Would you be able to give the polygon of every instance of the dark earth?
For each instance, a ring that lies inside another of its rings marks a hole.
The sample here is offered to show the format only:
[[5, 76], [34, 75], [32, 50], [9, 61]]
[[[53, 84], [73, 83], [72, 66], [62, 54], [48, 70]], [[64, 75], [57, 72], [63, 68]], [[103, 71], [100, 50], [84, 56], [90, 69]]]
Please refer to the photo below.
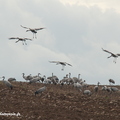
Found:
[[[84, 94], [73, 87], [74, 86], [68, 85], [61, 86], [59, 85], [54, 85], [52, 84], [46, 85], [47, 89], [41, 94], [39, 94], [35, 96], [34, 92], [39, 88], [44, 86], [44, 84], [40, 83], [29, 84], [26, 82], [12, 82], [13, 86], [12, 90], [8, 87], [3, 84], [3, 82], [0, 82], [0, 115], [0, 120], [120, 120], [120, 91], [116, 92], [110, 93], [106, 91], [101, 91], [102, 84], [99, 88], [99, 91], [96, 93], [93, 91], [94, 85], [89, 85], [88, 89], [92, 91], [92, 95], [91, 96], [83, 95]], [[19, 113], [19, 115], [18, 116], [12, 115], [1, 115], [4, 113], [15, 113], [15, 114]], [[118, 87], [120, 90], [120, 86], [115, 86]]]

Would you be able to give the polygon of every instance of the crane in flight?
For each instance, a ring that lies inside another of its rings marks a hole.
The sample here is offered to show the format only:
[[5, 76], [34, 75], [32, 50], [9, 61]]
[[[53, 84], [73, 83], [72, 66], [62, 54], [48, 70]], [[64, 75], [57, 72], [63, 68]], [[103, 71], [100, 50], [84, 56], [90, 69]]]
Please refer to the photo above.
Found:
[[9, 38], [10, 40], [15, 39], [16, 39], [18, 40], [14, 43], [20, 42], [18, 41], [22, 41], [23, 46], [24, 44], [27, 45], [26, 40], [28, 40], [32, 41], [32, 39], [26, 38], [13, 37]]
[[21, 25], [21, 27], [27, 29], [26, 32], [31, 31], [33, 34], [33, 39], [35, 34], [35, 39], [36, 37], [37, 39], [36, 34], [38, 30], [46, 29], [44, 28], [31, 28], [25, 27]]
[[56, 65], [61, 64], [62, 65], [62, 69], [60, 70], [64, 70], [64, 68], [66, 65], [73, 66], [70, 64], [65, 62], [55, 61], [48, 61], [51, 63], [56, 63]]
[[109, 57], [106, 58], [114, 57], [115, 58], [113, 62], [116, 63], [116, 59], [120, 56], [120, 54], [115, 54], [109, 51], [102, 48], [103, 51], [108, 53], [111, 54]]

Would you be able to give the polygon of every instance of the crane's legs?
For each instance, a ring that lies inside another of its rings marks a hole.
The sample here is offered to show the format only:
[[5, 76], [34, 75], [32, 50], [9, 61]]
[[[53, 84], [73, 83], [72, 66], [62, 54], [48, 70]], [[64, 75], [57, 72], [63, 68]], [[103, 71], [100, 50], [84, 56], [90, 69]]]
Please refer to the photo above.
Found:
[[106, 57], [109, 58], [113, 56], [108, 56], [110, 57]]
[[35, 37], [37, 40], [36, 34], [35, 32]]
[[66, 66], [62, 65], [62, 69], [60, 70], [64, 70], [64, 67]]
[[116, 57], [113, 62], [116, 63], [117, 59]]
[[33, 34], [33, 40], [34, 38], [34, 32]]

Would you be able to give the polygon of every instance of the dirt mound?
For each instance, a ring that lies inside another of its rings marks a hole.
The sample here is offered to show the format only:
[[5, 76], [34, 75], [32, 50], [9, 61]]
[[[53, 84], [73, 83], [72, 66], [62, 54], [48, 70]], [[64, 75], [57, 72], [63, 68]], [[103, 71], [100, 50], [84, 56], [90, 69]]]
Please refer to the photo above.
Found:
[[[44, 86], [44, 84], [40, 83], [30, 84], [23, 82], [12, 82], [13, 86], [14, 86], [12, 90], [11, 90], [7, 87], [1, 82], [0, 83], [0, 120], [120, 120], [120, 94], [119, 92], [115, 92], [111, 94], [107, 92], [99, 90], [98, 93], [94, 93], [90, 96], [83, 95], [80, 91], [76, 90], [74, 87], [65, 85], [61, 87], [60, 85], [46, 85], [47, 87], [46, 91], [44, 91], [41, 95], [39, 94], [35, 96], [34, 92], [39, 88]], [[90, 85], [87, 89], [88, 89], [92, 91], [94, 86]], [[5, 115], [5, 113], [9, 113], [12, 115]], [[120, 88], [120, 86], [115, 86], [119, 88]]]

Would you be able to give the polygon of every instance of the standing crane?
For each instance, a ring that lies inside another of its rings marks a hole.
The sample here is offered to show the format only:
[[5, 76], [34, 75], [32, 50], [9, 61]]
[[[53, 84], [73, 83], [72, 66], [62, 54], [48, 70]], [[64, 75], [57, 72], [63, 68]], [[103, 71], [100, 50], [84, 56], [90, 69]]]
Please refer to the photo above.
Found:
[[1, 77], [3, 78], [3, 83], [12, 90], [13, 88], [12, 84], [8, 81], [6, 79], [5, 81], [5, 76]]
[[11, 39], [9, 40], [15, 39], [19, 39], [14, 43], [20, 42], [18, 41], [22, 41], [23, 46], [24, 44], [27, 45], [26, 40], [28, 40], [32, 41], [32, 39], [26, 38], [13, 37], [12, 37], [8, 39]]
[[27, 28], [26, 32], [31, 31], [33, 34], [33, 39], [35, 34], [35, 39], [36, 37], [37, 39], [36, 34], [38, 30], [46, 29], [44, 28], [33, 28], [35, 29], [31, 28], [25, 27], [21, 25], [21, 27], [25, 28], [26, 30]]
[[25, 76], [25, 73], [22, 73], [23, 77], [26, 81], [29, 80], [33, 79], [32, 78], [31, 74], [27, 76]]
[[66, 62], [54, 61], [48, 61], [51, 63], [56, 63], [56, 65], [61, 64], [62, 65], [62, 69], [60, 70], [64, 70], [64, 67], [67, 65], [72, 66], [72, 65]]
[[115, 58], [113, 62], [116, 63], [116, 59], [120, 56], [120, 54], [115, 54], [109, 51], [102, 48], [103, 51], [111, 54], [108, 58], [113, 57]]

